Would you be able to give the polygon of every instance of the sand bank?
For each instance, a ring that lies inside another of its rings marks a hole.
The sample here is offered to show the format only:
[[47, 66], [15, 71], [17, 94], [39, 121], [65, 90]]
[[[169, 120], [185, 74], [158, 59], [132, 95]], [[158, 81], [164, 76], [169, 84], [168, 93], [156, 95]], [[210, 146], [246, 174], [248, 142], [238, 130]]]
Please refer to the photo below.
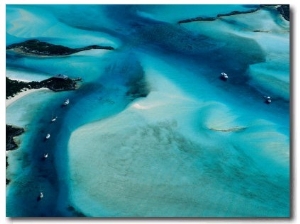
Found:
[[6, 108], [16, 101], [20, 99], [25, 96], [34, 92], [44, 91], [46, 90], [51, 91], [47, 88], [42, 88], [38, 89], [30, 89], [19, 93], [13, 97], [12, 97], [8, 99], [6, 99]]

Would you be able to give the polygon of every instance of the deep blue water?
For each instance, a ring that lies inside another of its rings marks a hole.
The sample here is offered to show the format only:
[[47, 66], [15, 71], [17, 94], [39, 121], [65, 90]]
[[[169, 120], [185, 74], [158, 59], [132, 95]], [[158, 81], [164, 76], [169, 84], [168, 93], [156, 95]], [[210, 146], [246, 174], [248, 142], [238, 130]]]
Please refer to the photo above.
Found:
[[[80, 54], [67, 57], [47, 58], [40, 58], [7, 53], [7, 67], [26, 69], [30, 71], [52, 74], [62, 73], [74, 77], [83, 77], [83, 82], [80, 88], [75, 91], [59, 93], [32, 119], [31, 124], [35, 128], [25, 136], [20, 149], [28, 152], [25, 172], [18, 174], [8, 187], [7, 196], [7, 216], [48, 216], [81, 216], [78, 206], [72, 204], [69, 197], [70, 178], [69, 171], [68, 146], [71, 133], [83, 125], [115, 116], [127, 108], [135, 99], [143, 97], [156, 88], [147, 84], [144, 65], [151, 66], [165, 73], [165, 77], [170, 80], [189, 97], [205, 101], [218, 101], [228, 105], [231, 110], [238, 115], [240, 122], [250, 126], [259, 118], [275, 124], [275, 130], [289, 139], [289, 101], [278, 96], [274, 96], [274, 101], [271, 105], [264, 104], [263, 96], [268, 94], [267, 90], [248, 84], [251, 78], [246, 74], [251, 64], [266, 63], [268, 55], [255, 40], [236, 35], [229, 35], [221, 38], [198, 34], [173, 22], [182, 9], [165, 6], [161, 9], [157, 6], [63, 6], [7, 6], [7, 45], [27, 39], [36, 38], [65, 44], [71, 47], [79, 44], [75, 38], [68, 42], [69, 38], [79, 33], [84, 37], [83, 33], [86, 32], [94, 38], [96, 44], [101, 44], [102, 39], [97, 39], [97, 35], [106, 34], [105, 38], [112, 38], [117, 50], [101, 54]], [[254, 146], [242, 141], [247, 138], [247, 133], [240, 137], [231, 136], [226, 138], [213, 133], [211, 142], [225, 141], [236, 149], [231, 151], [233, 158], [237, 154], [243, 158], [244, 164], [236, 164], [224, 161], [216, 155], [205, 153], [205, 161], [197, 161], [195, 166], [205, 167], [212, 177], [212, 182], [217, 179], [222, 187], [235, 194], [240, 194], [251, 200], [256, 200], [269, 209], [274, 207], [274, 212], [266, 212], [265, 216], [289, 216], [289, 162], [279, 166], [276, 160], [258, 152], [244, 151], [238, 148], [244, 144], [248, 150]], [[22, 19], [23, 14], [18, 14], [18, 9], [23, 9], [36, 15], [31, 19], [33, 24], [37, 23], [36, 28], [25, 24], [20, 24], [20, 28], [12, 29], [11, 24], [16, 19]], [[214, 7], [202, 14], [212, 16], [217, 12], [225, 13], [238, 9], [248, 9], [244, 6]], [[176, 68], [193, 72], [179, 75], [164, 70], [159, 61]], [[226, 85], [216, 75], [225, 70], [231, 76]], [[107, 212], [105, 206], [100, 203], [104, 208], [100, 216], [117, 216], [119, 211]], [[67, 36], [61, 35], [59, 25], [52, 26], [57, 23], [62, 24]], [[70, 105], [65, 107], [60, 106], [66, 98], [70, 98]], [[38, 191], [43, 191], [45, 196], [41, 201], [37, 200]], [[230, 217], [247, 216], [232, 212], [225, 215]], [[257, 127], [257, 134], [264, 134], [263, 130], [270, 127]], [[199, 112], [195, 124], [201, 121], [204, 112]], [[152, 16], [142, 17], [139, 13], [143, 10]], [[40, 159], [45, 152], [50, 152], [47, 160]], [[58, 117], [57, 121], [52, 123], [50, 121], [53, 114]], [[45, 142], [44, 136], [51, 132], [51, 138]], [[250, 214], [256, 208], [250, 207], [245, 214]], [[82, 142], [82, 147], [89, 147], [90, 142]], [[196, 17], [195, 9], [191, 10], [191, 18]], [[252, 215], [264, 216], [263, 210]], [[169, 18], [162, 15], [167, 11], [170, 14]], [[196, 132], [204, 131], [195, 125]], [[48, 26], [54, 27], [52, 31], [44, 28]], [[82, 39], [81, 45], [86, 46], [86, 41]], [[34, 19], [41, 18], [42, 24]], [[220, 28], [211, 26], [211, 30]], [[245, 194], [245, 185], [249, 193]], [[249, 135], [253, 134], [250, 128]], [[71, 207], [76, 207], [77, 212]], [[287, 77], [290, 71], [286, 71]]]

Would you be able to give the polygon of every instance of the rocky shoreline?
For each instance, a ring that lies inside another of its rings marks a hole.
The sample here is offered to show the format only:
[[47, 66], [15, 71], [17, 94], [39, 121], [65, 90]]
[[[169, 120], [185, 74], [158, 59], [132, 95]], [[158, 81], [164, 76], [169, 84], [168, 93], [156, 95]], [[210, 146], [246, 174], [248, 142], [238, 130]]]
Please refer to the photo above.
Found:
[[185, 23], [193, 22], [198, 21], [213, 21], [219, 19], [219, 18], [229, 16], [241, 14], [245, 14], [252, 13], [259, 10], [262, 7], [260, 7], [246, 11], [233, 11], [228, 13], [222, 14], [217, 14], [217, 16], [213, 17], [199, 17], [187, 19], [178, 21], [178, 24]]
[[[24, 91], [31, 89], [39, 89], [45, 87], [55, 92], [60, 91], [75, 90], [78, 86], [78, 82], [81, 81], [81, 78], [72, 79], [64, 75], [59, 74], [59, 75], [40, 81], [41, 82], [35, 81], [27, 82], [16, 80], [12, 80], [6, 77], [6, 99], [13, 97], [17, 94]], [[55, 45], [44, 42], [37, 40], [29, 40], [24, 42], [7, 46], [6, 50], [15, 52], [17, 53], [30, 55], [35, 56], [61, 56], [73, 54], [82, 51], [94, 49], [98, 49], [113, 50], [114, 48], [110, 47], [94, 45], [89, 46], [81, 48], [77, 48], [73, 49], [59, 45]], [[25, 132], [24, 128], [18, 127], [11, 125], [6, 125], [6, 151], [14, 150], [18, 148], [18, 144], [15, 140], [15, 137], [20, 135]], [[6, 186], [12, 181], [6, 178]], [[7, 158], [6, 156], [6, 169], [8, 166]]]
[[285, 20], [290, 21], [290, 12], [289, 5], [279, 5], [281, 6], [277, 7], [277, 11], [282, 15]]
[[[74, 90], [78, 87], [77, 82], [82, 80], [80, 79], [82, 78], [73, 79], [69, 78], [63, 75], [59, 75], [39, 82], [35, 81], [29, 82], [25, 82], [16, 80], [12, 80], [7, 77], [6, 78], [6, 99], [10, 98], [8, 97], [13, 97], [17, 94], [23, 91], [25, 91], [29, 89], [39, 89], [45, 87], [55, 92], [60, 91]], [[17, 149], [18, 145], [14, 140], [14, 137], [20, 135], [26, 131], [22, 128], [10, 125], [6, 125], [6, 151]]]
[[44, 87], [56, 92], [61, 91], [74, 90], [76, 89], [78, 85], [78, 81], [81, 81], [81, 78], [73, 79], [63, 76], [56, 76], [51, 78], [38, 82], [39, 81], [25, 82], [16, 80], [12, 80], [7, 77], [6, 78], [6, 100], [10, 97], [12, 97], [20, 92], [25, 91], [29, 89], [37, 89], [42, 88]]
[[80, 48], [71, 48], [60, 45], [56, 45], [34, 39], [32, 40], [28, 40], [20, 43], [12, 44], [6, 47], [6, 50], [11, 51], [22, 54], [28, 54], [34, 56], [66, 56], [83, 51], [95, 49], [112, 50], [114, 50], [114, 48], [110, 46], [106, 46], [92, 45]]
[[25, 132], [24, 128], [22, 128], [10, 125], [6, 125], [6, 151], [13, 150], [15, 150], [18, 146], [19, 145], [15, 142], [14, 137], [18, 136]]

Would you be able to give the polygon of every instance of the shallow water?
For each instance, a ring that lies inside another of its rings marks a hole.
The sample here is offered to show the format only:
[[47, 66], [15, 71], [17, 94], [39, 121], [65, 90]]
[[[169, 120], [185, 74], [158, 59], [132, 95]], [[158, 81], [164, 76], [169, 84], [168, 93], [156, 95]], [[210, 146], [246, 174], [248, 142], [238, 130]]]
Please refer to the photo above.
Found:
[[[22, 126], [27, 124], [29, 128], [22, 136], [19, 149], [9, 153], [9, 165], [7, 175], [12, 181], [7, 187], [7, 216], [19, 217], [28, 216], [146, 217], [288, 217], [290, 212], [289, 185], [289, 25], [272, 10], [260, 10], [254, 14], [237, 15], [210, 22], [196, 22], [178, 25], [178, 20], [230, 12], [234, 10], [246, 11], [250, 8], [242, 5], [220, 6], [125, 6], [112, 5], [96, 6], [29, 6], [7, 5], [7, 45], [25, 39], [34, 38], [71, 47], [81, 47], [93, 44], [104, 44], [116, 47], [115, 51], [91, 50], [64, 57], [47, 57], [21, 56], [14, 53], [7, 53], [7, 76], [17, 79], [39, 80], [59, 73], [84, 78], [80, 88], [74, 91], [24, 97], [7, 108], [7, 121]], [[264, 104], [264, 94], [274, 97], [270, 105]], [[218, 75], [224, 71], [229, 74], [229, 79], [223, 82]], [[257, 33], [252, 30], [267, 28], [272, 32]], [[67, 97], [71, 104], [62, 108], [62, 103]], [[36, 198], [41, 190], [45, 196], [41, 201]], [[47, 160], [40, 159], [46, 151], [50, 154]], [[45, 142], [46, 133], [51, 133], [51, 138]], [[58, 117], [56, 122], [50, 123], [52, 116]], [[26, 111], [19, 115], [16, 111]], [[66, 35], [60, 35], [63, 29]], [[182, 14], [182, 7], [186, 8]]]

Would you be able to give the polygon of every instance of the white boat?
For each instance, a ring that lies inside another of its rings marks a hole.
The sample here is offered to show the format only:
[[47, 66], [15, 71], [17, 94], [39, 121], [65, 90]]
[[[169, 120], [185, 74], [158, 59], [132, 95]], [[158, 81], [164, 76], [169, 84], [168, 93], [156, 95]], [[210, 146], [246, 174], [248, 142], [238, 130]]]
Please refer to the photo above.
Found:
[[53, 118], [52, 119], [51, 121], [53, 122], [56, 121], [57, 117], [57, 116]]
[[264, 97], [266, 98], [266, 103], [268, 103], [268, 104], [272, 102], [271, 99], [271, 97], [269, 96]]
[[229, 78], [227, 74], [223, 72], [222, 71], [221, 76], [223, 79], [228, 79]]
[[45, 155], [43, 156], [45, 159], [48, 158], [48, 153], [45, 153], [47, 154], [43, 154]]
[[48, 133], [45, 138], [48, 139], [50, 138], [50, 134]]
[[65, 104], [65, 106], [69, 104], [70, 100], [69, 102], [69, 99], [66, 99], [63, 104], [64, 106]]
[[39, 197], [41, 200], [44, 196], [42, 192], [41, 191]]

